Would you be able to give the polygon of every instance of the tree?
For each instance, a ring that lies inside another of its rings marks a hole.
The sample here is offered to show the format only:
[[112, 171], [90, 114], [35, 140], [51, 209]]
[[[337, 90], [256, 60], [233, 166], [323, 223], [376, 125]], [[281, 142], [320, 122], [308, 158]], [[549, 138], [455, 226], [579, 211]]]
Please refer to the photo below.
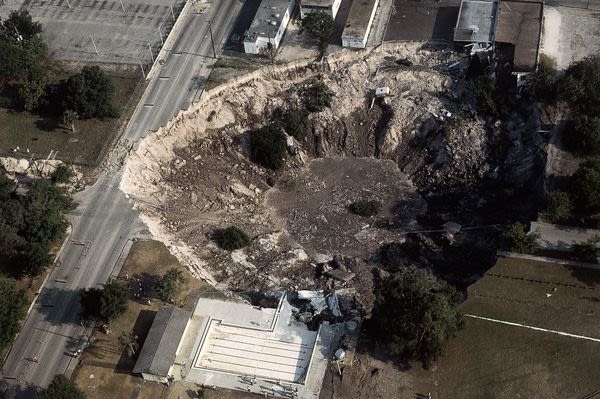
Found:
[[285, 135], [279, 126], [275, 124], [271, 124], [251, 132], [251, 151], [253, 160], [258, 163], [266, 167], [274, 170], [281, 169], [284, 165], [287, 152], [287, 144]]
[[370, 217], [374, 216], [378, 213], [379, 209], [379, 204], [376, 200], [371, 200], [361, 199], [351, 204], [349, 208], [351, 212], [357, 215], [365, 217]]
[[578, 114], [574, 118], [567, 126], [567, 131], [565, 137], [565, 142], [570, 150], [575, 153], [587, 155], [600, 154], [600, 117], [582, 114]]
[[52, 264], [54, 257], [49, 252], [49, 246], [47, 243], [33, 242], [28, 242], [25, 247], [24, 255], [27, 273], [33, 276], [40, 276], [46, 269], [46, 268]]
[[600, 76], [597, 71], [600, 70], [600, 55], [593, 55], [571, 64], [566, 71], [561, 83], [561, 97], [574, 107], [585, 113], [594, 113], [600, 110]]
[[68, 183], [70, 180], [74, 175], [73, 171], [67, 166], [63, 164], [60, 164], [52, 173], [50, 177], [53, 183]]
[[40, 107], [45, 101], [45, 97], [47, 93], [47, 90], [54, 78], [50, 72], [47, 69], [39, 67], [30, 69], [27, 80], [23, 83], [19, 89], [19, 94], [23, 108], [28, 111], [33, 111]]
[[8, 34], [19, 40], [28, 40], [39, 34], [43, 31], [41, 23], [37, 22], [34, 22], [31, 16], [27, 10], [14, 10], [9, 13], [9, 18], [2, 23], [2, 29]]
[[20, 320], [25, 316], [25, 306], [27, 302], [27, 298], [24, 290], [17, 287], [14, 281], [9, 279], [0, 277], [0, 327], [0, 352], [9, 345], [10, 345], [18, 332], [20, 327]]
[[25, 80], [34, 69], [38, 69], [41, 62], [47, 55], [47, 47], [40, 36], [34, 36], [27, 40], [19, 40], [5, 31], [0, 31], [0, 89], [3, 87], [6, 80], [15, 80], [20, 81]]
[[442, 281], [426, 270], [414, 267], [400, 267], [397, 272], [384, 280], [377, 294], [371, 322], [369, 327], [372, 332], [385, 346], [391, 355], [398, 356], [403, 360], [419, 360], [426, 369], [444, 353], [448, 341], [455, 336], [464, 324], [463, 316], [457, 308], [460, 297], [454, 288]]
[[63, 374], [57, 374], [52, 380], [47, 388], [41, 392], [40, 399], [85, 399], [86, 397], [84, 393], [72, 382]]
[[560, 222], [568, 219], [572, 217], [574, 208], [571, 200], [568, 193], [560, 191], [552, 191], [548, 193], [547, 202], [547, 210], [553, 222]]
[[535, 252], [539, 246], [540, 233], [534, 232], [527, 233], [523, 224], [517, 222], [510, 226], [502, 232], [502, 237], [505, 242], [506, 247], [509, 251], [526, 254], [531, 254]]
[[320, 56], [323, 56], [326, 50], [330, 40], [335, 31], [334, 21], [330, 15], [322, 11], [312, 11], [301, 20], [302, 28], [306, 30], [312, 37], [318, 39], [319, 43], [319, 52]]
[[583, 211], [592, 211], [600, 209], [600, 159], [596, 159], [582, 164], [572, 177], [570, 184], [570, 194], [578, 210]]
[[103, 320], [107, 322], [115, 319], [127, 311], [128, 306], [128, 292], [127, 287], [119, 284], [115, 281], [111, 280], [104, 285], [103, 289], [92, 288], [88, 289], [82, 289], [80, 292], [80, 301], [82, 308], [81, 317], [85, 319]]
[[79, 119], [79, 116], [77, 112], [69, 109], [65, 109], [63, 113], [63, 123], [66, 125], [70, 125], [71, 127], [72, 132], [75, 132], [75, 129], [74, 122]]
[[303, 90], [301, 94], [303, 102], [306, 108], [310, 112], [320, 112], [331, 105], [331, 101], [335, 95], [331, 90], [325, 83], [321, 82], [316, 82]]
[[112, 96], [114, 89], [112, 83], [103, 70], [96, 66], [85, 66], [80, 73], [71, 76], [60, 84], [57, 89], [55, 95], [59, 99], [63, 113], [67, 110], [71, 110], [76, 112], [82, 119], [113, 117], [118, 115], [112, 104]]
[[557, 96], [558, 82], [556, 67], [556, 62], [548, 56], [544, 54], [540, 54], [538, 65], [533, 83], [530, 87], [533, 95], [539, 100], [549, 102], [554, 102]]
[[119, 342], [123, 348], [127, 350], [129, 357], [132, 357], [137, 351], [139, 347], [138, 340], [138, 336], [132, 332], [126, 333], [124, 332], [119, 338]]
[[217, 232], [217, 240], [222, 249], [229, 250], [237, 250], [245, 247], [249, 245], [251, 240], [249, 236], [242, 230], [234, 226], [231, 226], [221, 231]]
[[572, 248], [574, 254], [580, 261], [592, 263], [598, 263], [598, 258], [600, 258], [600, 235], [597, 234], [585, 241], [581, 242], [574, 243]]
[[284, 123], [284, 127], [287, 133], [295, 138], [299, 141], [302, 141], [306, 136], [309, 126], [308, 114], [304, 111], [296, 109], [291, 109], [284, 114], [283, 119]]
[[170, 268], [167, 272], [156, 284], [156, 290], [160, 299], [166, 302], [172, 301], [179, 290], [181, 286], [185, 281], [183, 274], [180, 269], [174, 268]]
[[496, 81], [493, 77], [485, 75], [486, 76], [481, 76], [475, 80], [475, 92], [476, 100], [479, 111], [485, 114], [491, 115], [495, 115], [498, 111], [494, 97], [494, 93], [496, 88]]

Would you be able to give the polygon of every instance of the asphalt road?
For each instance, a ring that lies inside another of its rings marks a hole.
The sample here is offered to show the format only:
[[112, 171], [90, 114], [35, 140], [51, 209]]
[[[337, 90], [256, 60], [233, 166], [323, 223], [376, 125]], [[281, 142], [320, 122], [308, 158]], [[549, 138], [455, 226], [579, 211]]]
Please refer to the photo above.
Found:
[[59, 266], [54, 269], [19, 334], [3, 367], [3, 375], [11, 385], [9, 397], [26, 398], [36, 397], [35, 390], [46, 386], [55, 374], [63, 373], [77, 361], [68, 354], [76, 349], [84, 332], [78, 317], [79, 308], [78, 289], [103, 285], [111, 275], [116, 274], [115, 265], [128, 239], [139, 233], [144, 227], [119, 187], [121, 176], [121, 164], [126, 153], [123, 149], [164, 124], [182, 109], [187, 107], [199, 93], [214, 61], [208, 28], [208, 20], [212, 20], [213, 35], [219, 52], [234, 23], [242, 4], [239, 0], [221, 0], [214, 3], [203, 15], [191, 14], [187, 16], [180, 34], [168, 53], [164, 63], [149, 85], [142, 99], [138, 105], [121, 140], [110, 156], [104, 172], [93, 187], [76, 195], [79, 206], [69, 217], [73, 227], [71, 238], [58, 258]]

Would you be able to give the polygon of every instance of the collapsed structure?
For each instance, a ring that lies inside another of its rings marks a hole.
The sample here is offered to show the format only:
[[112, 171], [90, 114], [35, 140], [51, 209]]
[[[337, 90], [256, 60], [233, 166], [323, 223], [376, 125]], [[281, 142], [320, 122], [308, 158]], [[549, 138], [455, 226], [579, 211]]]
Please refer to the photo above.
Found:
[[134, 369], [134, 373], [140, 373], [145, 380], [167, 383], [174, 381], [183, 381], [201, 386], [216, 387], [284, 397], [318, 398], [324, 373], [342, 335], [357, 335], [358, 320], [343, 322], [338, 297], [334, 292], [326, 296], [322, 291], [302, 291], [292, 297], [298, 306], [292, 304], [290, 295], [284, 292], [276, 308], [263, 308], [230, 301], [200, 298], [193, 312], [172, 308], [163, 308], [157, 314]]

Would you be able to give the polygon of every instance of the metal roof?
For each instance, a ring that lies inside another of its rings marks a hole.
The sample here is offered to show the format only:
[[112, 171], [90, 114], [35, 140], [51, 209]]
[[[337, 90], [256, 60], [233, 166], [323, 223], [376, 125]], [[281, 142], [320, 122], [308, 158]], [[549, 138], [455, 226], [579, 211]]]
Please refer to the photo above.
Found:
[[176, 352], [189, 320], [191, 316], [191, 312], [179, 308], [171, 307], [164, 307], [159, 310], [156, 315], [133, 370], [134, 373], [147, 373], [166, 377], [175, 358]]

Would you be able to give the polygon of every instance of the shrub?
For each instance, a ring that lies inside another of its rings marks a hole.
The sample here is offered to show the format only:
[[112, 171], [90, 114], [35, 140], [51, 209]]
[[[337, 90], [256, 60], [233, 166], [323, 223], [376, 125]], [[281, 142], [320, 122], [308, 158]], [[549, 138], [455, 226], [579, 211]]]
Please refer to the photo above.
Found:
[[570, 193], [578, 210], [581, 211], [592, 211], [600, 209], [600, 160], [597, 159], [583, 163], [572, 177], [570, 187]]
[[234, 226], [231, 226], [221, 231], [217, 232], [217, 240], [222, 249], [233, 251], [231, 250], [237, 250], [245, 247], [249, 245], [251, 241], [249, 236], [242, 230]]
[[532, 232], [528, 234], [525, 230], [525, 226], [518, 222], [508, 227], [502, 234], [502, 238], [505, 240], [506, 247], [509, 251], [526, 254], [532, 254], [539, 246], [540, 233], [536, 232]]
[[167, 273], [156, 283], [156, 290], [160, 299], [166, 302], [172, 301], [179, 290], [181, 286], [185, 281], [185, 279], [180, 269], [172, 268], [167, 271]]
[[565, 136], [565, 143], [571, 152], [580, 154], [589, 155], [600, 153], [600, 117], [596, 116], [581, 115], [577, 115], [573, 120], [569, 122]]
[[302, 141], [306, 136], [309, 126], [308, 116], [306, 112], [301, 110], [293, 109], [286, 112], [283, 117], [285, 129], [287, 133], [295, 138], [299, 141]]
[[56, 183], [68, 183], [70, 180], [74, 175], [72, 171], [68, 166], [61, 164], [54, 170], [50, 177], [53, 182]]
[[464, 325], [464, 319], [457, 307], [460, 300], [460, 296], [453, 287], [440, 280], [426, 270], [413, 267], [400, 267], [398, 272], [384, 280], [376, 294], [376, 299], [372, 319], [369, 324], [370, 330], [385, 346], [390, 354], [398, 356], [403, 360], [420, 360], [424, 368], [428, 368], [437, 359], [443, 354], [449, 340], [454, 337]]
[[600, 74], [597, 73], [600, 69], [600, 55], [593, 55], [570, 65], [565, 74], [561, 82], [561, 97], [572, 105], [590, 113], [600, 110]]
[[584, 262], [597, 263], [600, 256], [600, 235], [595, 235], [584, 242], [574, 243], [572, 248], [573, 252], [577, 259]]
[[62, 374], [57, 374], [52, 380], [47, 388], [41, 392], [40, 396], [39, 394], [40, 399], [85, 399], [86, 397], [83, 391], [81, 391], [77, 385], [69, 380], [66, 376]]
[[568, 219], [572, 216], [573, 212], [573, 205], [568, 193], [560, 191], [552, 191], [548, 193], [547, 202], [547, 210], [553, 222], [560, 222]]
[[495, 115], [497, 112], [497, 108], [496, 103], [494, 100], [494, 94], [496, 83], [495, 78], [488, 76], [480, 76], [475, 82], [475, 93], [477, 105], [480, 111], [480, 112], [491, 115]]
[[349, 210], [353, 213], [360, 216], [366, 217], [370, 217], [374, 216], [378, 213], [379, 209], [379, 202], [372, 200], [367, 200], [363, 199], [355, 202], [350, 205]]
[[551, 58], [544, 54], [540, 54], [539, 61], [533, 84], [531, 86], [532, 93], [538, 100], [550, 102], [554, 102], [557, 96], [558, 82], [556, 71], [556, 62]]
[[271, 124], [256, 130], [251, 133], [251, 147], [252, 157], [254, 161], [268, 168], [275, 170], [280, 169], [284, 166], [287, 149], [286, 137], [279, 126], [275, 124]]
[[333, 99], [334, 95], [333, 91], [323, 82], [318, 82], [304, 89], [301, 93], [301, 97], [306, 108], [309, 112], [320, 112], [331, 105], [331, 100]]

